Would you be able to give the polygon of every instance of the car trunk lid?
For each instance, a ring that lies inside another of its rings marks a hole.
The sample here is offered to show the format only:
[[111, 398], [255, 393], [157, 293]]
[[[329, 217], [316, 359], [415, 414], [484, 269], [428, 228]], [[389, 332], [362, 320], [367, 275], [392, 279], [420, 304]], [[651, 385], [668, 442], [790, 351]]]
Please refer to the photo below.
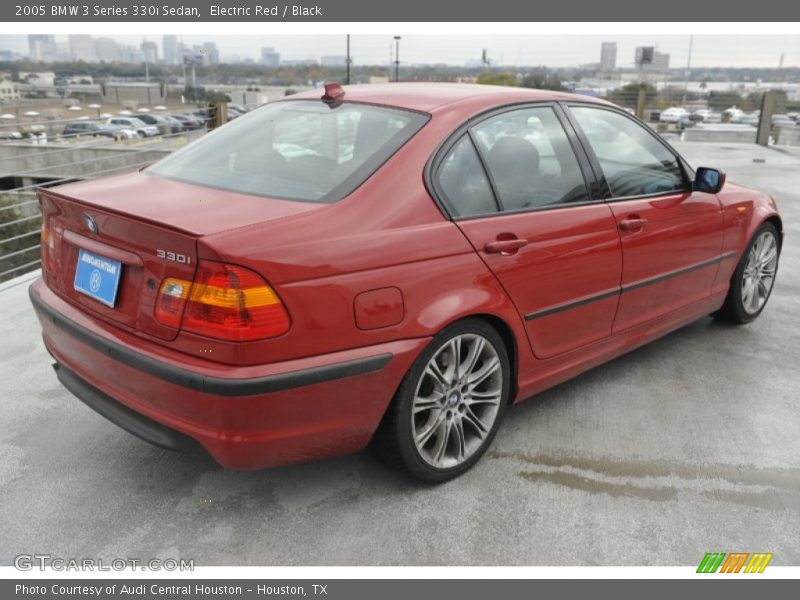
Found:
[[[43, 245], [43, 252], [51, 254], [43, 261], [46, 283], [57, 293], [96, 317], [136, 333], [164, 340], [175, 339], [179, 330], [158, 322], [153, 314], [161, 282], [169, 277], [193, 281], [197, 265], [197, 240], [203, 236], [279, 218], [320, 207], [314, 204], [267, 199], [200, 187], [139, 172], [122, 175], [39, 190], [44, 226], [49, 233], [52, 250]], [[120, 279], [113, 305], [108, 305], [76, 289], [76, 274], [81, 251], [121, 265]]]

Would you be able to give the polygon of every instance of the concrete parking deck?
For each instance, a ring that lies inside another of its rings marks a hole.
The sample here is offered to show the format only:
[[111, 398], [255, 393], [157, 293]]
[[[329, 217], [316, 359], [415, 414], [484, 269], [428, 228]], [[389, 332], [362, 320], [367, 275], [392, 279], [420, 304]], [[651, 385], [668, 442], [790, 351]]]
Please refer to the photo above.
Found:
[[152, 447], [105, 421], [59, 386], [42, 345], [24, 280], [0, 290], [2, 398], [0, 402], [0, 564], [8, 565], [19, 553], [46, 553], [62, 557], [194, 558], [197, 565], [360, 564], [695, 565], [709, 551], [775, 552], [772, 565], [800, 564], [800, 200], [800, 149], [689, 143], [675, 145], [696, 166], [722, 166], [732, 180], [774, 193], [786, 219], [786, 239], [777, 284], [766, 312], [751, 326], [730, 327], [705, 319], [511, 409], [489, 454], [469, 473], [439, 488], [418, 485], [362, 455], [262, 472], [230, 472], [192, 458]]

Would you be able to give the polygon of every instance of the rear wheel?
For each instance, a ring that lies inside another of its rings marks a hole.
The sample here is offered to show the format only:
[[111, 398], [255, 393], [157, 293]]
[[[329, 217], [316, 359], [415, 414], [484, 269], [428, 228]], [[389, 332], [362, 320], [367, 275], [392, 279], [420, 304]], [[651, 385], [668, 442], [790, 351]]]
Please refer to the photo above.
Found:
[[772, 223], [764, 223], [753, 236], [732, 277], [728, 294], [722, 308], [713, 316], [718, 319], [740, 324], [751, 322], [763, 311], [773, 288], [778, 266], [780, 243], [778, 232]]
[[417, 359], [402, 383], [385, 419], [376, 435], [374, 450], [384, 462], [407, 471], [418, 478], [431, 483], [443, 482], [462, 474], [478, 461], [491, 443], [508, 403], [511, 373], [508, 355], [504, 343], [494, 328], [477, 319], [467, 319], [443, 330]]

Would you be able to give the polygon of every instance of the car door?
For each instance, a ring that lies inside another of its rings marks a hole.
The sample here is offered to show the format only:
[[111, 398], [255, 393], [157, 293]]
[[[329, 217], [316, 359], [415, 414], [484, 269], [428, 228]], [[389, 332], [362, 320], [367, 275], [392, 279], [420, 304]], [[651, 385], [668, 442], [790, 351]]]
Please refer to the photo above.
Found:
[[439, 154], [443, 158], [434, 166], [433, 187], [452, 218], [502, 285], [525, 322], [531, 348], [537, 357], [548, 358], [610, 336], [617, 305], [621, 273], [621, 248], [612, 211], [603, 201], [593, 198], [586, 178], [590, 172], [586, 157], [580, 154], [574, 131], [564, 122], [560, 109], [554, 105], [537, 105], [500, 111], [461, 129]]
[[651, 130], [620, 111], [599, 106], [571, 105], [569, 110], [596, 169], [605, 181], [607, 200], [618, 227], [623, 253], [622, 292], [614, 325], [615, 333], [659, 317], [709, 296], [722, 255], [722, 219], [721, 204], [715, 195], [694, 191], [686, 168], [671, 148]]

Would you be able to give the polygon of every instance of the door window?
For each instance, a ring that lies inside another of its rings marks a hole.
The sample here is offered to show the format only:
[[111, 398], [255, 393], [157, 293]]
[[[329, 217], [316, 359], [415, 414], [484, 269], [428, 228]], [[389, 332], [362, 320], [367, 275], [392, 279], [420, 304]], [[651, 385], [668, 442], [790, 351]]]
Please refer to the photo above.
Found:
[[438, 183], [454, 217], [467, 217], [497, 212], [498, 208], [488, 179], [469, 135], [465, 134], [453, 147], [441, 163], [438, 170]]
[[552, 107], [536, 107], [505, 112], [480, 123], [473, 128], [472, 132], [490, 173], [503, 211], [515, 211], [589, 200], [585, 182], [576, 157], [565, 132]]
[[654, 137], [652, 133], [630, 118], [609, 110], [572, 106], [571, 111], [587, 138], [600, 164], [613, 197], [627, 197], [667, 193], [685, 188], [683, 172], [676, 156]]

